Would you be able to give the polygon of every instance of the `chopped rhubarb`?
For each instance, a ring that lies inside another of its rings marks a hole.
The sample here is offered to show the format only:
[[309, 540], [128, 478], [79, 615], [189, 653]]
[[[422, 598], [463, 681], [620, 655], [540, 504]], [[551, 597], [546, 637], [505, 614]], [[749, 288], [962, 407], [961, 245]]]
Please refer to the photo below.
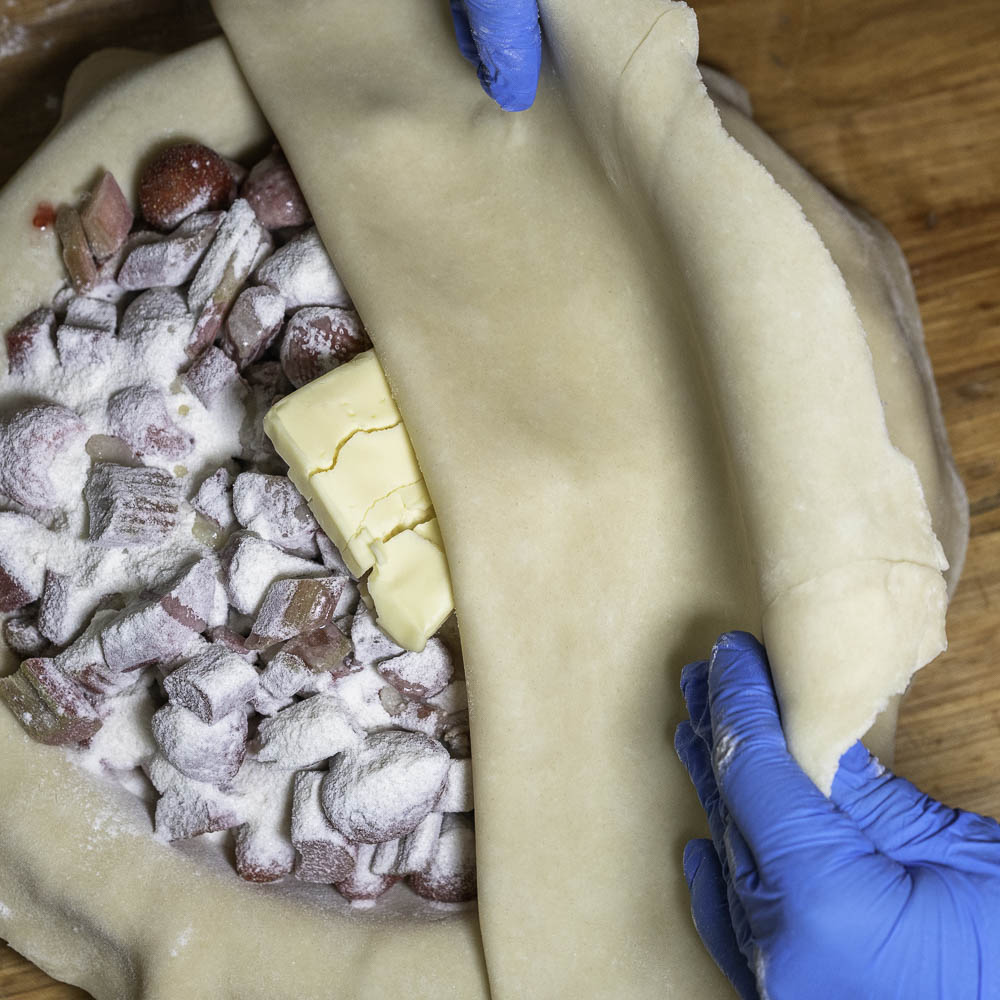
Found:
[[253, 208], [261, 224], [267, 228], [273, 230], [304, 225], [311, 220], [310, 212], [297, 182], [283, 154], [276, 150], [254, 166], [243, 183], [241, 194]]
[[270, 251], [272, 244], [270, 237], [257, 221], [252, 209], [244, 200], [239, 199], [234, 204], [221, 223], [207, 252], [201, 262], [188, 289], [188, 306], [197, 319], [188, 348], [189, 356], [194, 358], [212, 343], [220, 329], [230, 308], [255, 267]]
[[181, 459], [190, 452], [194, 444], [193, 438], [177, 426], [169, 414], [163, 393], [149, 383], [125, 388], [112, 395], [107, 404], [108, 425], [112, 433], [127, 443], [138, 457], [149, 455], [172, 459]]
[[444, 789], [448, 775], [450, 757], [442, 744], [419, 733], [389, 731], [371, 735], [360, 745], [339, 754], [332, 760], [322, 788], [323, 808], [330, 822], [349, 840], [365, 843], [378, 843], [399, 838], [411, 832], [434, 808]]
[[[350, 656], [352, 649], [351, 641], [336, 623], [332, 622], [324, 626], [304, 632], [284, 644], [283, 650], [297, 657], [314, 673], [328, 673], [337, 678], [344, 676], [360, 668]], [[349, 580], [346, 586], [356, 593], [356, 588]]]
[[48, 404], [38, 404], [15, 412], [0, 428], [0, 491], [15, 502], [29, 508], [48, 510], [58, 506], [66, 484], [58, 477], [54, 482], [51, 473], [58, 457], [79, 443], [82, 454], [83, 448], [82, 438], [86, 431], [86, 424], [75, 412], [63, 406]]
[[319, 695], [292, 704], [273, 717], [262, 721], [257, 734], [258, 749], [256, 755], [257, 760], [273, 763], [283, 768], [294, 769], [310, 767], [358, 744], [362, 738], [351, 722], [339, 700]]
[[363, 603], [358, 606], [351, 628], [351, 640], [354, 648], [352, 656], [358, 664], [367, 665], [402, 654], [404, 650], [384, 633], [376, 624], [371, 611]]
[[357, 847], [356, 862], [353, 870], [347, 878], [335, 884], [336, 890], [345, 898], [353, 903], [369, 904], [375, 901], [400, 880], [397, 876], [377, 874], [371, 870], [377, 846], [371, 844], [359, 844]]
[[319, 577], [327, 575], [327, 571], [319, 564], [288, 554], [251, 532], [241, 531], [232, 535], [220, 554], [226, 588], [232, 605], [239, 613], [256, 615], [270, 586], [275, 580], [293, 577]]
[[117, 282], [124, 290], [135, 290], [179, 286], [190, 280], [205, 254], [221, 222], [224, 212], [208, 212], [194, 215], [187, 219], [166, 238], [147, 241], [131, 249], [118, 271]]
[[94, 544], [104, 547], [151, 545], [162, 540], [174, 530], [179, 519], [180, 485], [170, 475], [160, 470], [143, 467], [136, 468], [109, 463], [98, 463], [93, 466], [84, 491], [89, 513], [89, 537]]
[[41, 633], [33, 620], [25, 617], [11, 617], [4, 620], [2, 628], [3, 640], [12, 651], [22, 657], [26, 658], [40, 655], [48, 645], [48, 641]]
[[406, 652], [398, 656], [379, 661], [376, 669], [400, 692], [410, 698], [423, 700], [442, 691], [451, 680], [454, 670], [450, 651], [439, 639], [431, 638], [421, 652]]
[[98, 368], [109, 364], [114, 348], [114, 337], [107, 330], [64, 323], [56, 331], [56, 347], [60, 365], [64, 368], [75, 371], [84, 368]]
[[286, 476], [273, 476], [247, 471], [237, 477], [233, 486], [232, 501], [235, 516], [241, 525], [288, 552], [312, 559], [318, 554], [316, 539], [318, 525], [305, 500]]
[[248, 648], [262, 649], [331, 623], [336, 615], [339, 600], [349, 580], [343, 577], [288, 579], [276, 581], [268, 589], [247, 642]]
[[56, 319], [53, 310], [46, 308], [41, 308], [34, 311], [14, 325], [6, 334], [6, 341], [8, 373], [18, 375], [41, 372], [54, 366], [56, 359], [53, 337]]
[[211, 724], [205, 722], [188, 709], [171, 703], [158, 710], [152, 721], [153, 735], [163, 754], [178, 771], [194, 780], [219, 785], [234, 778], [243, 762], [246, 752], [247, 720], [245, 712], [241, 709], [232, 712]]
[[80, 294], [86, 294], [96, 286], [98, 278], [98, 270], [79, 214], [75, 208], [64, 206], [58, 210], [56, 221], [56, 231], [62, 246], [62, 257], [74, 288]]
[[291, 820], [291, 841], [298, 853], [294, 873], [299, 880], [316, 883], [330, 884], [342, 881], [350, 876], [355, 866], [355, 847], [329, 823], [322, 809], [320, 797], [323, 773], [303, 771], [295, 775]]
[[256, 670], [241, 656], [212, 644], [169, 675], [163, 683], [170, 701], [191, 711], [203, 722], [213, 724], [238, 709], [242, 709], [258, 689], [258, 676]]
[[423, 871], [409, 876], [408, 883], [419, 896], [439, 902], [454, 903], [470, 901], [476, 897], [476, 870], [474, 829], [472, 821], [467, 815], [449, 813], [444, 816], [440, 834], [430, 861]]
[[193, 363], [184, 376], [187, 386], [206, 408], [212, 408], [230, 386], [240, 384], [239, 372], [235, 362], [216, 346], [209, 346]]
[[117, 673], [133, 670], [155, 664], [175, 665], [184, 660], [193, 648], [201, 642], [197, 632], [183, 624], [170, 614], [158, 600], [150, 600], [130, 607], [121, 613], [101, 629], [101, 644], [105, 659], [110, 669]]
[[251, 286], [242, 291], [235, 301], [227, 319], [221, 343], [226, 354], [242, 369], [258, 359], [274, 341], [282, 328], [285, 312], [284, 297], [278, 292], [265, 286]]
[[296, 311], [288, 321], [282, 342], [280, 356], [283, 369], [294, 386], [300, 387], [344, 363], [371, 346], [370, 341], [357, 313], [351, 309], [328, 307], [305, 307]]
[[0, 700], [4, 701], [34, 739], [49, 745], [78, 746], [87, 742], [101, 727], [101, 720], [80, 686], [75, 681], [60, 670], [51, 659], [34, 658], [23, 661], [16, 673], [0, 679]]
[[430, 863], [433, 857], [442, 825], [443, 817], [440, 812], [432, 812], [425, 817], [412, 832], [397, 840], [383, 842], [378, 845], [371, 866], [373, 873], [402, 876], [421, 871]]
[[289, 310], [311, 305], [349, 307], [351, 302], [315, 228], [310, 228], [279, 249], [257, 269], [256, 279], [259, 284], [268, 285], [283, 295]]
[[175, 577], [165, 593], [160, 599], [160, 603], [166, 612], [187, 628], [199, 633], [211, 628], [223, 626], [228, 619], [228, 604], [225, 589], [221, 581], [221, 569], [218, 559], [213, 555], [208, 555], [194, 562]]
[[128, 202], [112, 174], [105, 171], [80, 210], [80, 219], [94, 257], [101, 262], [112, 256], [122, 245], [130, 232], [134, 219], [133, 214]]
[[112, 336], [116, 331], [118, 320], [118, 311], [114, 303], [98, 299], [78, 295], [70, 299], [66, 307], [65, 318], [66, 325], [83, 329], [102, 331]]

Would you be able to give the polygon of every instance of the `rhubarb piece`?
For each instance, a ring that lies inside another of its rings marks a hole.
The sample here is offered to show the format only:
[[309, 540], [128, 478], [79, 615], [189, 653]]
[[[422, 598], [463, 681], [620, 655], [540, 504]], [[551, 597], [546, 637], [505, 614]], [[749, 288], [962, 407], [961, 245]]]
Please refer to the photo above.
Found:
[[302, 771], [295, 775], [291, 817], [291, 841], [298, 855], [293, 873], [301, 881], [329, 884], [346, 880], [355, 868], [355, 847], [332, 826], [323, 812], [320, 800], [320, 791], [323, 773]]
[[188, 289], [188, 306], [197, 319], [188, 348], [189, 356], [195, 357], [214, 341], [230, 308], [253, 269], [270, 250], [273, 244], [270, 237], [257, 221], [252, 209], [244, 200], [238, 199], [224, 218]]
[[294, 386], [301, 387], [371, 347], [371, 343], [357, 313], [351, 309], [324, 307], [306, 307], [295, 312], [288, 321], [280, 352], [281, 363], [284, 371]]
[[471, 757], [471, 741], [469, 727], [467, 720], [457, 721], [450, 720], [440, 738], [449, 751], [453, 759], [466, 759]]
[[441, 738], [448, 723], [448, 716], [437, 707], [420, 702], [408, 700], [392, 687], [388, 686], [380, 690], [379, 695], [382, 705], [391, 717], [393, 725], [400, 729], [416, 733], [421, 733], [436, 740]]
[[41, 596], [45, 566], [39, 559], [39, 545], [29, 544], [29, 539], [40, 541], [37, 536], [45, 530], [30, 517], [24, 514], [4, 511], [0, 513], [0, 612], [15, 611], [35, 601]]
[[378, 843], [399, 838], [411, 832], [432, 810], [443, 792], [448, 775], [450, 759], [447, 750], [437, 741], [418, 733], [390, 731], [369, 735], [362, 744], [339, 754], [332, 760], [322, 788], [323, 808], [330, 822], [349, 840], [365, 843]]
[[258, 652], [246, 648], [245, 638], [237, 632], [226, 625], [209, 628], [206, 634], [211, 643], [220, 647], [243, 658], [247, 663], [254, 664], [258, 661]]
[[169, 675], [163, 683], [170, 701], [187, 709], [205, 723], [214, 724], [231, 713], [242, 709], [255, 693], [258, 686], [258, 672], [242, 657], [213, 644]]
[[351, 640], [353, 647], [353, 658], [358, 664], [365, 665], [375, 664], [384, 659], [393, 657], [406, 652], [378, 627], [370, 610], [363, 603], [358, 606], [351, 628]]
[[98, 275], [97, 266], [91, 251], [79, 214], [76, 209], [69, 206], [64, 206], [59, 209], [56, 219], [56, 232], [62, 245], [62, 258], [74, 288], [80, 294], [86, 294], [94, 288], [97, 283]]
[[284, 295], [287, 310], [309, 305], [350, 307], [350, 300], [321, 241], [317, 230], [313, 227], [301, 234], [279, 249], [257, 269], [256, 279], [259, 284], [267, 285]]
[[155, 288], [141, 293], [132, 300], [124, 311], [119, 329], [119, 339], [132, 346], [137, 354], [141, 354], [148, 368], [164, 372], [177, 370], [187, 359], [186, 349], [194, 324], [194, 317], [188, 310], [184, 296], [173, 288]]
[[200, 144], [186, 143], [167, 147], [153, 159], [141, 174], [139, 182], [139, 200], [143, 217], [160, 230], [170, 230], [193, 213], [209, 209], [227, 208], [235, 196], [235, 185], [226, 162], [218, 153]]
[[25, 658], [37, 656], [42, 653], [48, 645], [48, 641], [40, 632], [35, 622], [28, 618], [18, 617], [12, 617], [5, 620], [2, 628], [3, 640], [10, 649], [21, 657]]
[[116, 695], [135, 684], [140, 675], [132, 672], [120, 673], [111, 669], [105, 659], [100, 639], [103, 628], [116, 618], [116, 612], [103, 610], [95, 613], [83, 633], [64, 650], [53, 657], [56, 667], [81, 685], [92, 704], [99, 707], [106, 699]]
[[[335, 678], [340, 678], [361, 668], [349, 657], [352, 649], [350, 640], [334, 621], [325, 626], [307, 631], [286, 642], [283, 648], [285, 652], [295, 656], [303, 662], [308, 669], [314, 673], [329, 673]], [[356, 594], [356, 589], [353, 583], [344, 578], [333, 578], [345, 581], [345, 590]], [[335, 608], [334, 618], [339, 617]]]
[[239, 372], [235, 362], [216, 346], [209, 346], [194, 362], [184, 376], [187, 386], [205, 407], [211, 409], [228, 388], [239, 383]]
[[124, 243], [132, 227], [134, 217], [128, 202], [112, 174], [105, 171], [91, 192], [80, 211], [80, 220], [94, 257], [99, 263], [112, 256]]
[[247, 717], [241, 707], [211, 724], [204, 722], [194, 713], [179, 705], [168, 703], [153, 716], [152, 729], [154, 737], [163, 754], [178, 771], [194, 780], [219, 785], [234, 778], [246, 756]]
[[118, 322], [118, 310], [114, 303], [81, 295], [77, 295], [69, 300], [65, 314], [65, 324], [72, 327], [103, 332], [110, 335], [115, 335]]
[[241, 525], [288, 552], [308, 558], [318, 555], [316, 537], [318, 526], [304, 498], [286, 476], [273, 476], [252, 472], [239, 474], [233, 486], [232, 500], [235, 516]]
[[235, 517], [233, 511], [230, 490], [233, 480], [231, 473], [225, 467], [221, 467], [203, 481], [191, 503], [193, 508], [223, 531], [229, 531], [235, 524]]
[[323, 565], [337, 575], [350, 575], [350, 572], [336, 546], [322, 530], [316, 532], [315, 539]]
[[467, 710], [468, 704], [467, 686], [465, 680], [453, 680], [439, 692], [427, 698], [428, 703], [437, 707], [450, 716]]
[[101, 727], [101, 720], [80, 686], [71, 678], [58, 669], [52, 659], [32, 658], [22, 662], [16, 673], [0, 679], [0, 700], [4, 701], [33, 738], [48, 745], [78, 746], [87, 742]]
[[53, 339], [56, 317], [52, 309], [41, 308], [34, 311], [15, 324], [6, 334], [6, 343], [8, 372], [13, 375], [22, 375], [32, 373], [41, 373], [51, 368], [57, 362]]
[[311, 673], [299, 657], [281, 650], [267, 665], [259, 677], [259, 685], [253, 701], [254, 710], [265, 716], [275, 716], [279, 711], [293, 703], [294, 697], [305, 688], [310, 679]]
[[317, 695], [295, 703], [260, 723], [257, 736], [259, 746], [255, 759], [264, 762], [274, 762], [284, 768], [295, 769], [310, 767], [358, 744], [363, 737], [355, 729], [337, 700], [323, 695]]
[[101, 629], [101, 645], [106, 663], [113, 672], [131, 671], [155, 664], [175, 665], [187, 657], [200, 640], [198, 633], [173, 617], [158, 600], [150, 600], [128, 608]]
[[47, 568], [45, 574], [44, 585], [38, 612], [38, 628], [41, 634], [57, 646], [65, 646], [85, 624], [89, 608], [86, 592], [75, 586], [68, 575]]
[[107, 416], [109, 428], [113, 434], [125, 441], [139, 458], [149, 455], [171, 459], [180, 459], [189, 453], [194, 445], [194, 439], [175, 424], [169, 414], [163, 393], [149, 383], [122, 389], [110, 397], [107, 406]]
[[284, 298], [280, 293], [266, 286], [252, 286], [241, 292], [234, 303], [227, 319], [222, 340], [222, 349], [242, 369], [258, 359], [267, 349], [278, 335], [284, 322], [285, 308]]
[[[38, 404], [15, 412], [0, 428], [0, 491], [15, 502], [29, 508], [48, 510], [57, 506], [66, 487], [65, 476], [61, 475], [54, 480], [51, 475], [61, 455], [70, 451], [86, 432], [86, 423], [73, 411], [60, 405]], [[84, 455], [82, 446], [78, 451]]]
[[443, 817], [440, 812], [432, 812], [425, 817], [412, 832], [397, 840], [389, 841], [378, 844], [370, 869], [375, 873], [402, 876], [421, 871], [432, 861], [442, 825]]
[[206, 212], [190, 216], [166, 238], [145, 242], [131, 249], [118, 271], [117, 282], [124, 290], [134, 290], [180, 286], [190, 280], [205, 254], [224, 216], [223, 212]]
[[161, 796], [155, 808], [155, 836], [170, 841], [194, 837], [206, 833], [217, 832], [233, 828], [241, 822], [239, 804], [236, 797], [209, 784], [193, 780], [180, 772], [162, 755], [157, 754], [142, 765], [150, 780]]
[[435, 808], [436, 812], [449, 813], [459, 813], [472, 811], [474, 807], [472, 762], [468, 759], [451, 759], [449, 767], [448, 776], [444, 791]]
[[269, 588], [246, 643], [249, 649], [262, 649], [332, 622], [336, 614], [339, 600], [348, 582], [345, 577], [328, 577], [320, 579], [288, 579], [276, 581]]
[[356, 850], [356, 859], [354, 868], [347, 878], [335, 884], [336, 890], [345, 898], [353, 903], [369, 904], [375, 901], [400, 880], [397, 876], [375, 874], [371, 868], [376, 849], [374, 844], [358, 844]]
[[228, 605], [226, 592], [221, 580], [221, 568], [218, 560], [213, 554], [197, 560], [185, 569], [174, 579], [166, 593], [159, 600], [166, 612], [186, 627], [196, 632], [203, 632], [207, 629], [223, 626], [228, 619]]
[[311, 220], [310, 212], [297, 182], [281, 150], [275, 150], [251, 169], [242, 186], [241, 193], [254, 210], [260, 223], [268, 229], [273, 230], [303, 225]]
[[449, 813], [444, 816], [440, 834], [430, 862], [424, 870], [408, 877], [408, 884], [418, 895], [437, 902], [454, 903], [466, 902], [476, 898], [476, 874], [474, 826], [467, 815]]
[[103, 547], [129, 547], [155, 544], [161, 541], [175, 529], [179, 519], [181, 485], [168, 474], [160, 470], [143, 467], [135, 468], [111, 463], [98, 463], [92, 467], [84, 492], [89, 512], [89, 538], [93, 544]]
[[293, 872], [295, 859], [294, 851], [289, 845], [252, 822], [241, 824], [234, 832], [235, 863], [238, 876], [247, 881], [260, 884], [266, 884], [279, 880]]
[[405, 696], [412, 699], [425, 700], [443, 690], [451, 680], [454, 670], [450, 651], [439, 639], [431, 638], [422, 652], [406, 652], [398, 656], [382, 660], [377, 665], [378, 672]]
[[111, 359], [114, 347], [114, 338], [106, 330], [62, 324], [56, 332], [56, 347], [60, 365], [64, 368], [74, 370], [85, 368], [102, 367], [108, 365]]
[[256, 615], [271, 584], [276, 580], [293, 577], [318, 577], [327, 575], [325, 569], [318, 564], [286, 553], [253, 533], [242, 531], [233, 534], [220, 554], [224, 575], [224, 580], [231, 605], [242, 614]]

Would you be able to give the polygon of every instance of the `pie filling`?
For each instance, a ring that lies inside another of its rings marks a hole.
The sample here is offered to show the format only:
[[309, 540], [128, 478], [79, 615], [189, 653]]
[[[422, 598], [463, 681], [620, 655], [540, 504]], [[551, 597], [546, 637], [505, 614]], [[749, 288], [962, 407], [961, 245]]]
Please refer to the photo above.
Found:
[[440, 537], [398, 414], [383, 428], [385, 445], [368, 433], [330, 442], [330, 465], [298, 477], [314, 509], [292, 481], [264, 428], [267, 413], [286, 414], [284, 431], [272, 433], [287, 458], [298, 426], [325, 432], [332, 421], [299, 405], [323, 392], [342, 392], [355, 371], [379, 369], [366, 332], [322, 245], [292, 171], [278, 148], [249, 170], [202, 146], [181, 143], [159, 153], [141, 175], [137, 213], [107, 172], [78, 206], [62, 206], [53, 221], [69, 280], [50, 305], [32, 312], [6, 333], [8, 373], [0, 435], [0, 606], [5, 644], [22, 659], [18, 671], [0, 680], [0, 696], [35, 740], [67, 748], [76, 762], [119, 781], [154, 805], [156, 837], [170, 841], [202, 836], [231, 837], [237, 874], [254, 883], [290, 878], [328, 885], [357, 905], [369, 905], [402, 878], [417, 894], [437, 902], [463, 902], [476, 896], [468, 709], [456, 626], [451, 603], [443, 552], [435, 565], [436, 604], [426, 612], [428, 587], [414, 585], [409, 554], [440, 551]]

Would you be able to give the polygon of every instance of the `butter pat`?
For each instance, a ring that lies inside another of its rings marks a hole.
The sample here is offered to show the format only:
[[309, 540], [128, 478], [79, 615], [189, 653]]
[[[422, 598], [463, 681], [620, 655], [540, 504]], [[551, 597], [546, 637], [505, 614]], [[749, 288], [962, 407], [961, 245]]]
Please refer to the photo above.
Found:
[[338, 548], [349, 570], [358, 578], [370, 570], [369, 589], [380, 626], [402, 646], [419, 651], [452, 610], [452, 591], [444, 551], [433, 508], [408, 436], [377, 358], [370, 350], [280, 400], [265, 417], [264, 428], [279, 454], [289, 464], [289, 477], [306, 498], [321, 527]]
[[314, 473], [332, 468], [340, 449], [356, 432], [390, 428], [401, 423], [401, 418], [380, 365], [373, 351], [367, 351], [278, 401], [264, 417], [264, 429], [278, 453], [290, 465], [289, 477], [307, 500], [311, 500], [309, 480]]
[[374, 544], [375, 564], [368, 581], [368, 591], [374, 603], [379, 626], [401, 645], [410, 650], [421, 650], [430, 636], [441, 626], [453, 609], [454, 603], [449, 571], [436, 523], [434, 519], [415, 528], [402, 531], [385, 542]]

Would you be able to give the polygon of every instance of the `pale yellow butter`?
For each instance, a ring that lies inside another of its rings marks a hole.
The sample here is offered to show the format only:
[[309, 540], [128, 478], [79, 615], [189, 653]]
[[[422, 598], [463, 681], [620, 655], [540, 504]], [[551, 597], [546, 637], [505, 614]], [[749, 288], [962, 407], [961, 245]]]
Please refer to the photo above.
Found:
[[427, 640], [441, 625], [452, 611], [454, 603], [449, 571], [444, 551], [432, 538], [440, 539], [436, 519], [404, 531], [384, 542], [374, 542], [375, 565], [368, 579], [368, 590], [375, 606], [379, 626], [407, 649], [422, 650]]
[[358, 577], [372, 569], [368, 585], [380, 625], [402, 646], [420, 650], [452, 610], [452, 590], [440, 534], [417, 460], [377, 358], [369, 350], [277, 402], [265, 417], [264, 428], [279, 454], [289, 465], [289, 476], [308, 501], [321, 527], [339, 549], [350, 571]]
[[289, 476], [306, 498], [311, 500], [309, 480], [314, 473], [331, 468], [341, 447], [357, 432], [392, 427], [400, 423], [401, 418], [380, 365], [373, 351], [367, 351], [278, 401], [265, 416], [263, 428], [280, 455], [289, 464]]

